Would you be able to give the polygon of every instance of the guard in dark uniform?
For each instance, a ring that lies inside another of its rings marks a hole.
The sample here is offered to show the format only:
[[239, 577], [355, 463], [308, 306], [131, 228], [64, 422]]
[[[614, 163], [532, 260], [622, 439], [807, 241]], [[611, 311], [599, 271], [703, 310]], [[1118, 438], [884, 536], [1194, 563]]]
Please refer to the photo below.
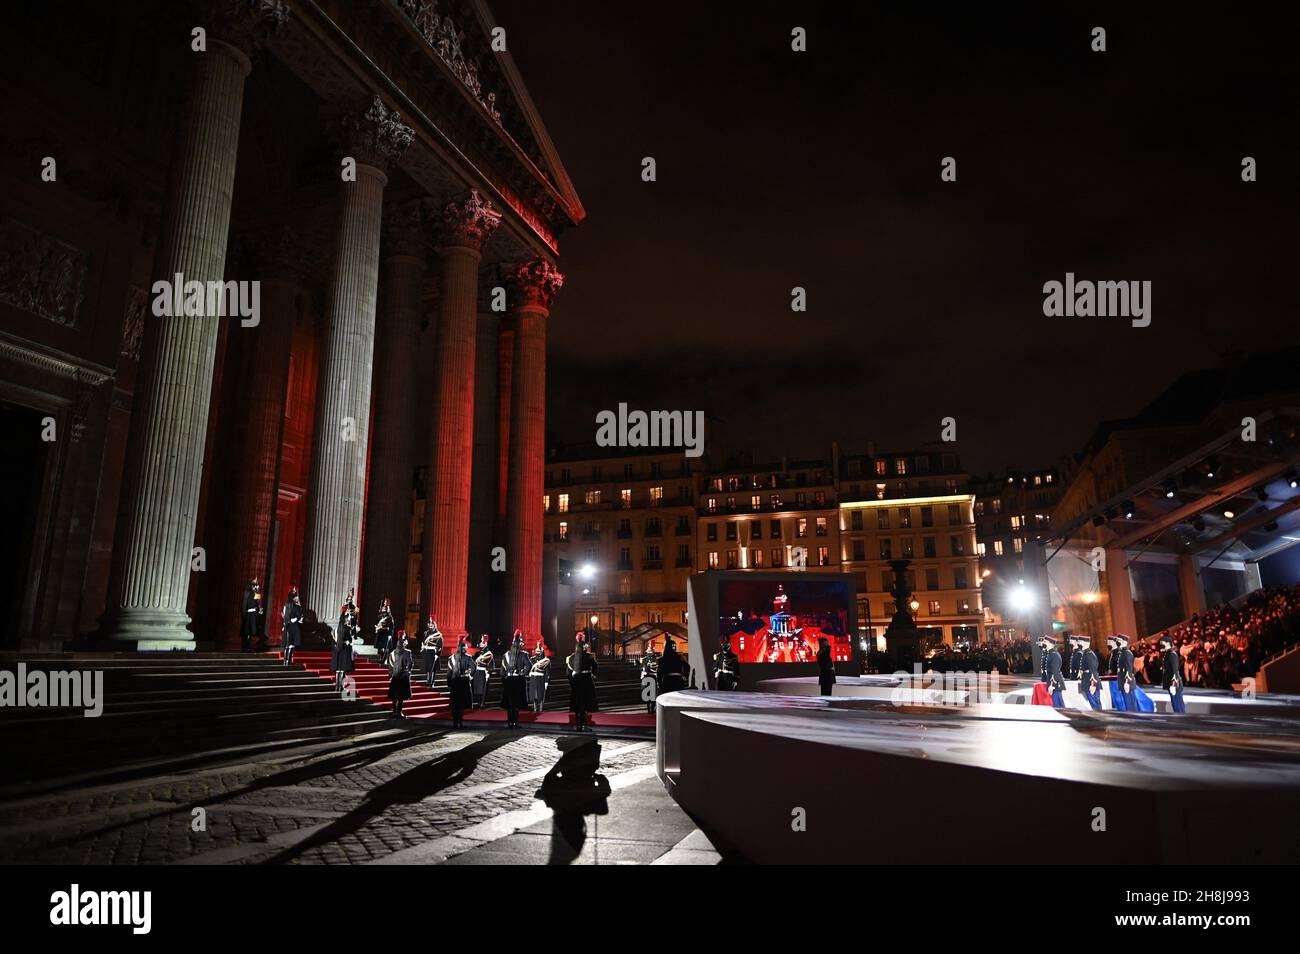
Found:
[[647, 646], [642, 658], [641, 673], [642, 696], [646, 703], [647, 714], [654, 715], [657, 692], [658, 670], [659, 655]]
[[575, 721], [577, 732], [587, 731], [587, 714], [599, 709], [595, 683], [597, 668], [597, 660], [588, 650], [585, 634], [579, 634], [575, 652], [566, 660], [570, 685], [570, 709], [575, 715]]
[[1071, 637], [1081, 658], [1077, 672], [1080, 692], [1087, 700], [1092, 709], [1101, 710], [1099, 662], [1097, 655], [1091, 647], [1091, 640], [1086, 636], [1080, 635]]
[[531, 665], [528, 680], [529, 703], [535, 713], [539, 713], [543, 711], [550, 678], [550, 660], [547, 656], [545, 644], [540, 638], [535, 652], [531, 659]]
[[1065, 685], [1062, 675], [1062, 657], [1057, 647], [1058, 639], [1055, 635], [1043, 635], [1038, 641], [1038, 646], [1042, 650], [1040, 676], [1042, 682], [1046, 684], [1053, 706], [1059, 708], [1064, 707], [1062, 695]]
[[1185, 684], [1185, 679], [1182, 655], [1175, 649], [1171, 637], [1160, 637], [1159, 647], [1162, 651], [1162, 685], [1169, 695], [1171, 710], [1178, 713], [1186, 713], [1183, 689]]
[[738, 657], [732, 650], [729, 636], [723, 636], [721, 640], [721, 648], [713, 657], [714, 676], [717, 689], [721, 691], [735, 691], [739, 685], [738, 672], [739, 662]]
[[836, 681], [833, 658], [828, 638], [822, 637], [819, 640], [819, 647], [816, 657], [819, 673], [819, 690], [821, 695], [828, 696], [833, 695], [833, 687]]
[[1134, 668], [1134, 655], [1128, 647], [1130, 638], [1126, 635], [1117, 633], [1114, 637], [1116, 644], [1116, 650], [1113, 655], [1116, 659], [1115, 674], [1120, 693], [1124, 701], [1124, 710], [1136, 713], [1140, 711], [1136, 693], [1136, 680]]
[[345, 677], [355, 671], [353, 642], [359, 635], [359, 627], [355, 605], [346, 603], [341, 608], [338, 628], [335, 635], [334, 668], [336, 675], [336, 688], [342, 691], [344, 687]]
[[301, 627], [304, 620], [304, 613], [301, 605], [300, 596], [296, 586], [291, 587], [282, 611], [282, 641], [283, 663], [285, 667], [292, 665], [292, 659], [294, 651], [301, 642]]
[[1067, 636], [1067, 642], [1071, 651], [1068, 665], [1066, 668], [1065, 677], [1070, 680], [1078, 680], [1082, 661], [1083, 648], [1080, 644], [1080, 638], [1072, 634]]
[[251, 652], [253, 641], [259, 638], [261, 631], [261, 626], [264, 616], [264, 608], [261, 589], [258, 579], [254, 577], [246, 588], [242, 599], [241, 651], [245, 653]]
[[678, 651], [674, 640], [670, 637], [666, 637], [664, 651], [658, 662], [657, 696], [671, 692], [686, 689], [686, 674], [687, 664], [685, 659]]
[[404, 719], [403, 706], [404, 702], [412, 697], [411, 674], [413, 667], [413, 654], [409, 651], [406, 631], [399, 631], [396, 635], [393, 647], [387, 655], [390, 680], [388, 695], [393, 704], [395, 718]]
[[395, 621], [392, 611], [390, 598], [385, 597], [382, 602], [378, 620], [374, 628], [375, 638], [374, 643], [378, 660], [383, 660], [391, 649], [395, 648], [393, 637], [396, 630]]
[[475, 666], [472, 677], [472, 690], [473, 708], [477, 709], [485, 707], [486, 700], [491, 673], [494, 667], [495, 657], [489, 645], [488, 635], [483, 634], [480, 639], [478, 651], [474, 658]]
[[449, 658], [447, 679], [453, 724], [453, 728], [463, 728], [463, 711], [472, 705], [472, 678], [474, 667], [474, 659], [467, 653], [468, 645], [466, 639], [462, 639], [455, 653]]
[[431, 614], [427, 620], [421, 647], [422, 653], [422, 665], [427, 677], [427, 685], [433, 689], [444, 646], [444, 639], [433, 616]]
[[532, 660], [524, 648], [524, 640], [521, 632], [516, 629], [511, 647], [503, 654], [500, 668], [502, 677], [502, 706], [507, 710], [507, 728], [519, 728], [519, 711], [527, 705], [528, 687], [527, 682], [532, 666]]

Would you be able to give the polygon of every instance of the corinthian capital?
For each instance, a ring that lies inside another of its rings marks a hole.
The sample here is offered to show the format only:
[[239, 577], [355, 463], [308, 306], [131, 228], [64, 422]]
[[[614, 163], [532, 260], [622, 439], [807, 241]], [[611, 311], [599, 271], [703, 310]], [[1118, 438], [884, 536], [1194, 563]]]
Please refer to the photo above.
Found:
[[414, 137], [414, 130], [402, 123], [400, 114], [395, 110], [389, 110], [376, 95], [366, 111], [359, 117], [354, 114], [342, 116], [337, 122], [337, 132], [341, 148], [360, 163], [373, 166], [386, 171], [390, 163], [396, 162], [410, 145]]
[[516, 266], [513, 270], [512, 282], [516, 289], [518, 304], [524, 306], [539, 306], [549, 310], [557, 293], [563, 285], [563, 276], [551, 262], [545, 259], [539, 258]]
[[467, 198], [448, 203], [430, 215], [437, 243], [441, 246], [464, 246], [479, 250], [499, 226], [502, 216], [488, 201], [482, 198], [476, 190], [471, 190]]
[[268, 40], [289, 19], [289, 6], [285, 0], [214, 0], [209, 5], [211, 26], [210, 31], [214, 38], [230, 44], [250, 55]]

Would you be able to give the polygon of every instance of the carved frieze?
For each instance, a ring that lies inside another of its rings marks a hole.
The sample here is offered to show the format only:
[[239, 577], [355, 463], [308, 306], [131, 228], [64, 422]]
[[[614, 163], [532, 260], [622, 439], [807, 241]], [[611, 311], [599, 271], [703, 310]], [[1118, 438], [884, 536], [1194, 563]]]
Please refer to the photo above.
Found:
[[501, 114], [497, 108], [495, 92], [484, 92], [477, 65], [472, 58], [466, 56], [462, 46], [463, 33], [459, 31], [450, 16], [440, 15], [436, 0], [398, 0], [398, 5], [432, 49], [483, 106], [496, 123], [501, 124]]
[[121, 357], [138, 362], [140, 358], [146, 311], [148, 307], [148, 293], [144, 288], [131, 284], [128, 288], [119, 352]]
[[75, 327], [84, 297], [89, 263], [89, 253], [73, 244], [42, 232], [12, 217], [4, 217], [0, 222], [0, 302], [65, 326]]

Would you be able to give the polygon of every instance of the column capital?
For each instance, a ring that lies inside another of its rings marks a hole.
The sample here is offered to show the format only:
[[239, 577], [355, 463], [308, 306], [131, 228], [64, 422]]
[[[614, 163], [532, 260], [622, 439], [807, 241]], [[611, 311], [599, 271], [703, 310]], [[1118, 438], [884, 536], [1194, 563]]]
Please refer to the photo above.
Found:
[[435, 237], [437, 247], [466, 247], [478, 252], [500, 225], [502, 214], [475, 190], [471, 190], [466, 197], [447, 203], [440, 208], [434, 208], [431, 202], [426, 205]]
[[358, 163], [371, 166], [383, 172], [399, 160], [414, 139], [414, 130], [403, 123], [399, 112], [387, 109], [380, 97], [375, 96], [363, 113], [346, 113], [335, 120], [335, 133], [343, 153], [354, 157]]
[[556, 296], [563, 285], [563, 274], [548, 260], [540, 258], [512, 267], [510, 276], [518, 297], [517, 307], [539, 307], [549, 310]]
[[235, 47], [249, 56], [266, 43], [289, 19], [290, 12], [288, 3], [283, 0], [213, 0], [208, 5], [208, 14], [210, 18], [212, 38]]
[[396, 256], [411, 256], [423, 259], [427, 254], [428, 246], [422, 200], [415, 199], [388, 205], [383, 209], [381, 259]]

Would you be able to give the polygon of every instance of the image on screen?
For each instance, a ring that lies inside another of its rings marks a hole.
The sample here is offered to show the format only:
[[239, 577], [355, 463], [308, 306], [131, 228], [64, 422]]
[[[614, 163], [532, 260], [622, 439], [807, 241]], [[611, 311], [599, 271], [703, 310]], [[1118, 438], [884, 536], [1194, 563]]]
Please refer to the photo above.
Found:
[[796, 580], [781, 582], [766, 580], [729, 580], [720, 582], [718, 592], [719, 636], [730, 636], [732, 649], [741, 662], [782, 663], [815, 662], [820, 638], [828, 638], [834, 661], [850, 661], [852, 649], [848, 609], [850, 595], [846, 581]]

